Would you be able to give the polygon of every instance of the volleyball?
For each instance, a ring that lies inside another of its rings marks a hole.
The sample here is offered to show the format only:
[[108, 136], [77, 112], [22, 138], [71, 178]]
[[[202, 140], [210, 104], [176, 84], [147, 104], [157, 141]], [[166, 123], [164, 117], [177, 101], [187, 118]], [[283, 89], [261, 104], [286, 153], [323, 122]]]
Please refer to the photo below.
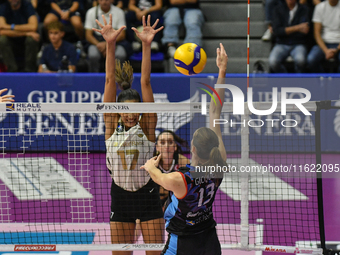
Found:
[[206, 64], [207, 58], [207, 56], [203, 48], [193, 43], [186, 43], [177, 48], [177, 49], [174, 55], [174, 64], [177, 70], [181, 73], [185, 75], [194, 75], [199, 73], [202, 72]]

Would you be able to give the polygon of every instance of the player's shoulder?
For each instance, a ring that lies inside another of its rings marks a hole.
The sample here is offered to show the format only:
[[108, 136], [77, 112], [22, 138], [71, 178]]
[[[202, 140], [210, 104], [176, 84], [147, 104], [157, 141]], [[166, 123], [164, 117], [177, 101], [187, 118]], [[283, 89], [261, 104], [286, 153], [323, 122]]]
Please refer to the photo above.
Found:
[[184, 166], [178, 168], [178, 172], [180, 172], [184, 174], [185, 174], [189, 172], [190, 172], [190, 166], [188, 165]]

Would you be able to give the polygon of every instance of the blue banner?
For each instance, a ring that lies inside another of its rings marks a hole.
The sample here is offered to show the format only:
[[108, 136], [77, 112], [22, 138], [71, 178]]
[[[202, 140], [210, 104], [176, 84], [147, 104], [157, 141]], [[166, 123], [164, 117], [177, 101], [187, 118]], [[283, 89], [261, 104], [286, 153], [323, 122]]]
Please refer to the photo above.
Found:
[[[66, 102], [79, 103], [98, 103], [102, 102], [105, 80], [105, 74], [34, 74], [2, 73], [0, 77], [0, 88], [8, 88], [15, 97], [16, 102], [32, 103], [25, 114], [12, 113], [0, 115], [1, 127], [0, 133], [1, 137], [0, 141], [8, 151], [64, 151], [73, 148], [82, 148], [89, 147], [89, 150], [104, 151], [104, 125], [102, 115], [87, 114], [77, 115], [63, 114], [37, 114], [34, 107], [34, 103], [62, 103]], [[251, 150], [255, 151], [267, 146], [265, 150], [276, 151], [295, 151], [308, 152], [314, 145], [315, 124], [314, 116], [307, 116], [301, 112], [292, 113], [288, 116], [284, 116], [280, 112], [272, 113], [270, 117], [252, 115], [253, 122], [250, 131], [251, 135], [250, 140], [255, 142], [251, 146]], [[273, 96], [273, 87], [277, 88], [277, 92], [279, 99], [283, 88], [297, 87], [307, 89], [311, 94], [310, 101], [339, 100], [340, 92], [339, 80], [340, 76], [334, 75], [330, 77], [318, 77], [314, 75], [272, 75], [268, 76], [257, 76], [250, 79], [249, 84], [253, 89], [253, 101], [266, 102], [271, 101]], [[154, 74], [150, 77], [154, 93], [155, 102], [176, 102], [191, 101], [196, 97], [200, 98], [204, 90], [190, 90], [190, 83], [200, 78], [198, 82], [213, 86], [216, 74], [195, 76], [195, 80], [186, 76], [174, 74]], [[322, 111], [322, 151], [340, 152], [340, 110]], [[225, 125], [222, 130], [224, 138], [231, 146], [229, 151], [237, 151], [240, 144], [237, 137], [240, 131], [240, 126]], [[242, 91], [247, 101], [247, 80], [244, 75], [229, 75], [224, 83], [236, 85]], [[180, 125], [159, 126], [159, 129], [172, 129], [185, 138], [190, 139], [188, 123]], [[281, 123], [286, 119], [293, 119], [298, 122], [297, 126], [290, 128], [284, 128]], [[240, 117], [231, 113], [224, 113], [223, 119], [236, 122], [240, 122]], [[140, 74], [135, 74], [133, 88], [140, 92]], [[287, 94], [292, 98], [298, 99], [305, 97], [303, 93], [296, 92]], [[226, 89], [225, 102], [233, 102], [233, 94]], [[261, 120], [266, 124], [262, 128], [256, 127]], [[281, 121], [271, 121], [267, 119], [278, 119]], [[200, 87], [206, 87], [200, 83]], [[176, 123], [175, 117], [172, 122]], [[339, 107], [340, 103], [336, 103]]]

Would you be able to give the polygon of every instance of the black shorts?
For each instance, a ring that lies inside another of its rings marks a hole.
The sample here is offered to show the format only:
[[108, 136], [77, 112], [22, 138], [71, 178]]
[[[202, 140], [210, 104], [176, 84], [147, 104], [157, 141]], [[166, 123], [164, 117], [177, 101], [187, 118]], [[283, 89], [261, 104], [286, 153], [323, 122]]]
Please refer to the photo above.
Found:
[[134, 192], [127, 191], [118, 186], [112, 180], [111, 193], [111, 208], [110, 221], [121, 222], [135, 222], [138, 218], [141, 222], [156, 219], [163, 218], [163, 212], [159, 192], [159, 186], [154, 182], [150, 178], [150, 181], [144, 186], [138, 190]]
[[212, 228], [199, 234], [193, 235], [189, 235], [179, 236], [175, 234], [169, 234], [167, 242], [161, 254], [162, 255], [217, 255], [221, 255], [221, 248], [220, 243], [217, 236], [216, 229]]

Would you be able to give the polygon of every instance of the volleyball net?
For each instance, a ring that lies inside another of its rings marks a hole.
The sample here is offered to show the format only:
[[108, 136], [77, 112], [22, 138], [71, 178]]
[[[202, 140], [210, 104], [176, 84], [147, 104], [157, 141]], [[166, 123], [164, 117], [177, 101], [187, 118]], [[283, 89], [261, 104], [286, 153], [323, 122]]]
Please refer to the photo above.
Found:
[[[112, 180], [107, 168], [103, 113], [157, 113], [158, 117], [156, 131], [171, 130], [189, 143], [193, 132], [199, 127], [208, 125], [208, 113], [202, 116], [202, 102], [192, 100], [192, 102], [172, 103], [144, 103], [60, 104], [26, 103], [0, 104], [0, 251], [51, 250], [63, 251], [136, 250], [161, 250], [165, 243], [145, 242], [142, 235], [136, 231], [134, 243], [112, 244], [112, 237], [116, 232], [110, 230], [111, 197], [110, 193]], [[217, 233], [223, 249], [236, 249], [292, 253], [321, 254], [322, 250], [311, 244], [320, 241], [317, 184], [315, 130], [315, 120], [316, 102], [310, 102], [303, 105], [312, 115], [304, 115], [300, 109], [291, 105], [287, 105], [287, 114], [282, 116], [280, 106], [269, 116], [257, 116], [249, 112], [247, 104], [243, 115], [233, 115], [233, 103], [227, 102], [223, 108], [220, 121], [223, 139], [227, 152], [228, 171], [224, 172], [222, 184], [216, 194], [213, 210], [214, 218], [217, 223]], [[270, 109], [268, 103], [256, 102], [256, 109]], [[183, 155], [190, 158], [190, 148], [183, 147]], [[202, 94], [195, 94], [191, 95], [200, 98]]]

